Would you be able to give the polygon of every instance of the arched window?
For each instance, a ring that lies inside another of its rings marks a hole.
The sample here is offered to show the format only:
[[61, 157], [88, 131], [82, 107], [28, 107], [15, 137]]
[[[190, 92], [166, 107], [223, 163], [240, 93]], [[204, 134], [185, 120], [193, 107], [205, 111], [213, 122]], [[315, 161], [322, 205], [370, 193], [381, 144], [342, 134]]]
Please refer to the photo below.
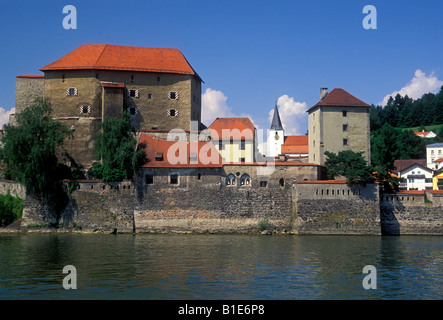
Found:
[[250, 186], [251, 184], [251, 179], [249, 175], [245, 173], [245, 174], [242, 175], [240, 179], [240, 185], [243, 186]]
[[284, 187], [285, 185], [285, 180], [282, 178], [280, 178], [279, 183], [280, 187]]
[[231, 186], [235, 186], [236, 184], [236, 179], [234, 174], [231, 173], [227, 176], [226, 181], [226, 185]]

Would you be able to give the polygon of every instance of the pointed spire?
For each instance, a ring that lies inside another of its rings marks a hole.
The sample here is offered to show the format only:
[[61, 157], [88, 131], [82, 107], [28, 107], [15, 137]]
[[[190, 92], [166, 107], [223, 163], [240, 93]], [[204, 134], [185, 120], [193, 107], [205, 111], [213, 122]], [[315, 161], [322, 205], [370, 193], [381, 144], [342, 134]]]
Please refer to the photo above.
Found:
[[283, 128], [282, 123], [280, 118], [279, 113], [277, 106], [277, 102], [275, 105], [274, 113], [271, 125], [271, 129], [276, 130], [283, 130]]

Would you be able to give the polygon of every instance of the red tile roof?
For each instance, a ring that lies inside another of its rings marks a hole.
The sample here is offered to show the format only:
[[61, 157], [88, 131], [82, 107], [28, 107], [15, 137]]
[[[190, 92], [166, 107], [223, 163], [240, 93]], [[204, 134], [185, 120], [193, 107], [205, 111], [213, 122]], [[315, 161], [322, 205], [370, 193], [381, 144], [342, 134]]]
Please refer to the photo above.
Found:
[[18, 78], [44, 78], [44, 75], [31, 75], [27, 74], [29, 75], [21, 75], [15, 76]]
[[427, 136], [425, 135], [429, 134], [429, 132], [425, 132], [423, 131], [421, 132], [414, 132], [415, 135], [420, 136]]
[[308, 111], [318, 106], [326, 106], [349, 107], [370, 107], [370, 105], [362, 101], [354, 96], [343, 89], [339, 88], [336, 88], [327, 94], [325, 98], [321, 100], [316, 104], [312, 107], [307, 110]]
[[183, 74], [194, 75], [199, 77], [183, 55], [178, 49], [124, 46], [104, 44], [96, 44], [94, 45], [83, 45], [67, 54], [54, 62], [51, 63], [40, 69], [42, 71], [59, 70], [91, 69], [96, 70], [113, 70], [136, 71]]
[[236, 118], [218, 118], [207, 128], [210, 130], [213, 140], [230, 140], [231, 138], [235, 140], [240, 140], [242, 137], [246, 140], [253, 140], [255, 133], [255, 127], [251, 121], [248, 117], [240, 117]]
[[438, 163], [443, 162], [443, 158], [440, 158], [436, 160], [435, 159], [434, 163]]
[[281, 153], [284, 154], [308, 154], [308, 135], [303, 135], [301, 136], [286, 136], [284, 142], [284, 143], [281, 147]]
[[[157, 138], [141, 132], [139, 143], [139, 147], [144, 147], [146, 151], [146, 155], [148, 162], [141, 167], [148, 168], [155, 168], [159, 167], [170, 168], [195, 168], [200, 167], [213, 168], [222, 167], [222, 158], [217, 150], [211, 142], [195, 142], [196, 146], [196, 150], [191, 149], [191, 143], [187, 141], [169, 141]], [[198, 156], [195, 164], [190, 158], [195, 151]], [[156, 160], [156, 158], [163, 159], [160, 161]], [[202, 157], [206, 155], [208, 157]], [[187, 150], [184, 152], [180, 151]]]

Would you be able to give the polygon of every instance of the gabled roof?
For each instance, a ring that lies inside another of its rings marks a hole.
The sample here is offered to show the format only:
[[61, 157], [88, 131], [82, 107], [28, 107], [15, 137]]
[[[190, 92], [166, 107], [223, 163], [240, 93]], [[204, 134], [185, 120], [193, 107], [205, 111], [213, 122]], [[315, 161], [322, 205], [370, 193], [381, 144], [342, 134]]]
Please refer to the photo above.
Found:
[[276, 104], [275, 107], [273, 117], [271, 124], [271, 129], [274, 130], [283, 130], [283, 128], [282, 123], [280, 118], [278, 108]]
[[429, 168], [425, 165], [423, 165], [416, 163], [414, 163], [410, 165], [409, 166], [404, 168], [401, 170], [399, 170], [399, 172], [403, 172], [409, 170], [414, 167], [415, 167], [415, 166], [420, 168], [424, 170], [429, 172], [433, 172], [433, 170]]
[[443, 147], [443, 143], [439, 142], [435, 143], [426, 145], [426, 148], [441, 147]]
[[229, 117], [225, 118], [218, 118], [207, 128], [210, 130], [212, 138], [215, 140], [228, 140], [232, 139], [235, 140], [243, 138], [246, 140], [253, 140], [255, 133], [255, 127], [251, 121], [248, 117]]
[[397, 173], [415, 164], [418, 164], [425, 167], [427, 163], [427, 160], [425, 159], [402, 159], [400, 160], [396, 160], [394, 161], [394, 165], [395, 169], [394, 172]]
[[[148, 161], [141, 167], [146, 168], [217, 168], [222, 167], [222, 158], [217, 150], [211, 142], [195, 142], [196, 150], [191, 147], [191, 143], [187, 141], [171, 141], [160, 139], [144, 133], [140, 133], [139, 147], [145, 148]], [[193, 163], [195, 158], [195, 163]]]
[[370, 105], [362, 101], [343, 89], [339, 88], [335, 88], [330, 92], [326, 95], [326, 97], [321, 100], [313, 106], [306, 111], [308, 112], [314, 108], [318, 106], [325, 106], [348, 107], [370, 107]]
[[57, 60], [40, 69], [41, 71], [86, 69], [91, 70], [116, 70], [131, 71], [152, 72], [194, 75], [200, 78], [183, 55], [178, 49], [124, 46], [105, 44], [85, 44], [74, 50]]
[[284, 142], [282, 146], [281, 147], [281, 153], [284, 154], [308, 154], [309, 150], [308, 145], [308, 135], [303, 135], [301, 136], [285, 136]]

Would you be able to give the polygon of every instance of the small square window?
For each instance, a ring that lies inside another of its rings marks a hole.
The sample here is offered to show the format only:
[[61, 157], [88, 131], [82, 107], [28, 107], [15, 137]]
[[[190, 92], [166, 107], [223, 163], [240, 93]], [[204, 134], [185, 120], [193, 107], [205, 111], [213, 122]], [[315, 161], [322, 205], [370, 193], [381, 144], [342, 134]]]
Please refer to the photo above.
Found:
[[153, 175], [146, 175], [146, 184], [153, 184]]
[[245, 140], [243, 139], [242, 138], [240, 148], [241, 150], [245, 150]]
[[66, 95], [69, 96], [76, 96], [78, 95], [78, 91], [77, 88], [68, 88], [66, 92]]
[[130, 91], [129, 89], [129, 96], [132, 97], [139, 98], [139, 92], [140, 91], [136, 90], [131, 89]]
[[245, 157], [241, 157], [240, 160], [241, 163], [245, 163]]
[[347, 124], [343, 124], [342, 128], [343, 132], [349, 131], [348, 130], [348, 125]]
[[80, 113], [85, 114], [91, 113], [90, 112], [90, 106], [82, 106], [80, 109]]
[[168, 95], [168, 99], [172, 100], [176, 100], [180, 97], [179, 96], [178, 92], [169, 92]]
[[127, 110], [130, 115], [138, 115], [138, 108], [134, 107], [129, 107]]
[[267, 181], [260, 181], [260, 187], [266, 187], [267, 185]]
[[148, 93], [147, 97], [149, 98], [147, 99], [152, 99], [152, 94], [150, 93]]
[[343, 139], [343, 145], [346, 146], [348, 145], [348, 139]]
[[342, 111], [342, 113], [343, 117], [347, 117], [347, 111]]
[[168, 117], [178, 117], [178, 110], [174, 109], [168, 109], [167, 114]]
[[178, 175], [176, 174], [171, 174], [170, 177], [170, 184], [178, 184]]

